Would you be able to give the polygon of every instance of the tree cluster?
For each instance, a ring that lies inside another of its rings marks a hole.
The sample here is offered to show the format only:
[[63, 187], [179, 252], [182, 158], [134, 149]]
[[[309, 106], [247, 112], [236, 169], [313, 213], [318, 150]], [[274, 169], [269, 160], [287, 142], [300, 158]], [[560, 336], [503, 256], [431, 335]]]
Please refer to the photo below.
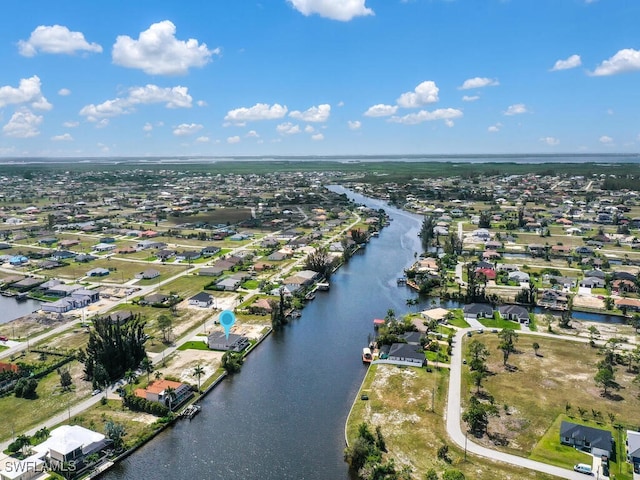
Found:
[[95, 387], [104, 387], [110, 382], [122, 377], [125, 372], [130, 369], [135, 370], [146, 356], [144, 344], [146, 340], [144, 329], [145, 323], [137, 318], [123, 325], [112, 323], [106, 319], [96, 319], [94, 323], [94, 330], [91, 331], [86, 349], [80, 352], [79, 359], [85, 365], [84, 372], [87, 379], [92, 380]]
[[316, 251], [308, 255], [305, 261], [304, 267], [309, 270], [319, 273], [323, 277], [328, 280], [332, 272], [334, 265], [333, 257], [330, 255], [327, 247], [319, 247]]
[[221, 365], [224, 370], [229, 374], [233, 374], [239, 372], [243, 364], [243, 354], [238, 352], [228, 351], [223, 354], [221, 361]]
[[138, 411], [148, 413], [160, 417], [168, 415], [170, 409], [158, 402], [149, 401], [145, 399], [132, 394], [123, 396], [123, 405], [133, 411]]
[[345, 449], [344, 456], [349, 465], [352, 472], [356, 473], [359, 479], [366, 480], [411, 480], [411, 471], [409, 467], [398, 468], [392, 458], [384, 462], [383, 455], [387, 451], [385, 442], [380, 427], [376, 427], [375, 434], [371, 432], [370, 427], [365, 423], [358, 425], [358, 437]]
[[22, 377], [16, 383], [14, 387], [14, 393], [16, 397], [28, 399], [33, 399], [37, 398], [36, 390], [38, 385], [38, 381], [34, 378], [30, 378]]

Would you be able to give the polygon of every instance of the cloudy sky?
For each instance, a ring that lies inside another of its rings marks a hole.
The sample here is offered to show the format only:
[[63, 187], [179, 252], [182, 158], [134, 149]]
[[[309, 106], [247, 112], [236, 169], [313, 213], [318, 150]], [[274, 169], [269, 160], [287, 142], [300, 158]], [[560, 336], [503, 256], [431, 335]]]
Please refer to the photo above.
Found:
[[640, 146], [640, 0], [196, 0], [181, 2], [164, 0], [54, 1], [24, 0], [4, 3], [0, 35], [0, 156], [273, 155], [639, 152]]

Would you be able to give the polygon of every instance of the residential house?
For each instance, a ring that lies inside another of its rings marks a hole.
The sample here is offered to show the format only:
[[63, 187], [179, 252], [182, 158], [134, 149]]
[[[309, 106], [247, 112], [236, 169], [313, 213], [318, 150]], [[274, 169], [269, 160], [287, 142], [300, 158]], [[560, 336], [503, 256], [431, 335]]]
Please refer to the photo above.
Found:
[[494, 311], [492, 306], [488, 304], [476, 303], [464, 305], [463, 312], [464, 318], [470, 318], [474, 319], [483, 318], [489, 318], [493, 317]]
[[629, 280], [623, 279], [617, 279], [612, 282], [612, 288], [619, 293], [624, 292], [637, 292], [637, 287], [635, 283]]
[[419, 347], [405, 343], [393, 343], [389, 351], [387, 359], [391, 362], [401, 362], [401, 364], [410, 364], [421, 367], [425, 364], [426, 358], [423, 350]]
[[123, 324], [132, 319], [134, 315], [132, 311], [128, 310], [117, 311], [112, 313], [107, 317], [110, 323], [115, 324]]
[[214, 300], [213, 296], [205, 292], [200, 292], [189, 299], [189, 305], [205, 308], [207, 308], [213, 305]]
[[201, 257], [201, 252], [197, 251], [182, 251], [184, 252], [176, 253], [176, 260], [179, 261], [186, 261], [191, 262]]
[[430, 321], [434, 320], [439, 322], [443, 322], [447, 319], [451, 312], [447, 309], [438, 307], [434, 308], [420, 312], [421, 315], [425, 320]]
[[527, 309], [521, 306], [517, 305], [502, 305], [498, 307], [498, 310], [503, 319], [515, 321], [521, 324], [528, 325], [530, 320], [529, 313]]
[[603, 280], [606, 278], [606, 274], [602, 270], [598, 270], [594, 269], [595, 270], [588, 270], [584, 272], [584, 274], [585, 278], [590, 277], [594, 277], [599, 278]]
[[144, 301], [148, 304], [161, 304], [166, 302], [169, 298], [167, 295], [166, 295], [158, 293], [154, 294], [148, 295], [144, 297]]
[[249, 312], [253, 314], [257, 314], [262, 315], [270, 314], [272, 310], [271, 304], [269, 302], [266, 298], [259, 298], [252, 303], [248, 308]]
[[614, 440], [610, 431], [586, 426], [573, 423], [566, 421], [562, 421], [560, 429], [560, 444], [569, 445], [592, 454], [593, 455], [599, 457], [603, 455], [610, 456], [614, 446]]
[[203, 248], [202, 248], [201, 252], [202, 256], [208, 257], [217, 254], [221, 250], [219, 247], [215, 246], [207, 246]]
[[288, 258], [290, 258], [290, 254], [285, 253], [280, 251], [277, 251], [272, 253], [266, 258], [270, 261], [282, 261]]
[[207, 344], [210, 349], [215, 350], [240, 352], [244, 351], [250, 344], [247, 337], [230, 333], [227, 338], [226, 334], [223, 332], [215, 331], [210, 334], [207, 339]]
[[240, 286], [242, 282], [240, 278], [233, 276], [222, 279], [216, 283], [216, 287], [222, 290], [229, 291], [233, 291], [237, 290]]
[[112, 243], [100, 243], [96, 245], [92, 248], [97, 252], [104, 252], [113, 251], [116, 249], [116, 245]]
[[633, 465], [633, 469], [635, 474], [640, 474], [640, 432], [628, 430], [627, 431], [626, 449], [627, 453], [627, 461]]
[[98, 257], [88, 254], [80, 254], [75, 257], [75, 261], [79, 263], [86, 263], [97, 259]]
[[566, 309], [568, 304], [568, 298], [565, 293], [556, 290], [550, 289], [544, 289], [538, 298], [538, 305], [554, 309]]
[[[193, 392], [188, 384], [164, 379], [154, 381], [145, 389], [136, 389], [134, 393], [135, 395], [148, 401], [157, 402], [174, 409], [186, 401], [193, 396]], [[170, 399], [168, 389], [173, 388], [173, 393]]]
[[43, 442], [32, 447], [38, 457], [46, 461], [49, 466], [53, 468], [60, 468], [64, 465], [73, 462], [78, 470], [82, 467], [84, 459], [89, 455], [100, 452], [111, 445], [112, 441], [108, 439], [102, 434], [88, 429], [78, 425], [63, 425], [52, 430], [48, 439]]
[[593, 277], [587, 277], [580, 281], [579, 286], [585, 288], [604, 288], [605, 286], [605, 281], [603, 278]]
[[423, 336], [420, 332], [414, 331], [410, 331], [404, 333], [399, 337], [405, 340], [407, 344], [417, 346], [415, 345], [420, 345]]
[[69, 251], [65, 250], [60, 250], [53, 253], [50, 258], [53, 260], [60, 261], [61, 261], [74, 258], [79, 254]]
[[156, 278], [160, 276], [160, 272], [158, 270], [154, 269], [148, 269], [135, 275], [135, 278], [140, 279], [152, 279]]
[[640, 311], [640, 300], [631, 298], [620, 298], [615, 300], [615, 304], [618, 309], [622, 310], [633, 311], [637, 312]]
[[219, 276], [223, 273], [225, 269], [220, 267], [216, 265], [213, 265], [215, 266], [202, 268], [198, 270], [198, 275], [218, 277]]
[[86, 276], [91, 277], [100, 277], [105, 276], [110, 274], [109, 270], [104, 268], [96, 268], [91, 270], [86, 273]]

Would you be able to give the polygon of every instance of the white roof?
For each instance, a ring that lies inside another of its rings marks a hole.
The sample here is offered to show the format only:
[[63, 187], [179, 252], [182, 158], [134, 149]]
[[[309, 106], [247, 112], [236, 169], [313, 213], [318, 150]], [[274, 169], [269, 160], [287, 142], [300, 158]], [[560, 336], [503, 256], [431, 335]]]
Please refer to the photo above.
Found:
[[39, 453], [45, 453], [52, 450], [63, 455], [69, 454], [81, 446], [84, 451], [89, 446], [95, 443], [103, 441], [106, 437], [102, 434], [90, 430], [78, 425], [63, 425], [50, 432], [50, 438], [32, 448]]

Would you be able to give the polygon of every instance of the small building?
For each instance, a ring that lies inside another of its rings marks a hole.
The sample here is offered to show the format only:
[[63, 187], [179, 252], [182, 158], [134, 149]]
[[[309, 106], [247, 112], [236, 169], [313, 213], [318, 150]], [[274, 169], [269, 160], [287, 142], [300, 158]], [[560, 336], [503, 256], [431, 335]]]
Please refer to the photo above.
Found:
[[635, 473], [640, 473], [640, 432], [628, 430], [627, 431], [626, 449], [627, 453], [627, 461], [632, 464]]
[[492, 306], [488, 304], [478, 303], [473, 303], [464, 306], [463, 311], [464, 318], [470, 318], [474, 319], [485, 318], [489, 318], [493, 317], [494, 311]]
[[128, 310], [120, 310], [122, 311], [117, 311], [110, 314], [107, 318], [111, 324], [123, 324], [132, 319], [134, 315], [132, 311]]
[[90, 430], [78, 425], [63, 425], [52, 430], [48, 439], [41, 443], [32, 447], [35, 452], [52, 467], [60, 467], [73, 461], [78, 466], [82, 466], [82, 462], [88, 455], [99, 452], [111, 445], [112, 441], [106, 438], [103, 434]]
[[213, 296], [205, 292], [200, 292], [189, 299], [189, 305], [205, 308], [207, 308], [213, 305], [214, 300]]
[[503, 319], [515, 321], [521, 324], [528, 325], [530, 320], [529, 313], [526, 308], [518, 305], [502, 305], [498, 307], [498, 310]]
[[98, 267], [87, 272], [86, 276], [91, 277], [101, 277], [106, 276], [110, 273], [108, 269]]
[[250, 344], [247, 337], [235, 334], [229, 334], [228, 339], [224, 332], [217, 331], [210, 334], [207, 339], [207, 344], [210, 349], [214, 350], [229, 351], [240, 352], [246, 349]]
[[205, 246], [201, 251], [202, 256], [203, 256], [207, 257], [215, 255], [221, 250], [219, 247], [215, 246]]
[[595, 456], [599, 457], [603, 455], [610, 457], [614, 444], [613, 436], [610, 431], [581, 425], [566, 421], [562, 421], [560, 429], [560, 443], [566, 445], [588, 452]]

